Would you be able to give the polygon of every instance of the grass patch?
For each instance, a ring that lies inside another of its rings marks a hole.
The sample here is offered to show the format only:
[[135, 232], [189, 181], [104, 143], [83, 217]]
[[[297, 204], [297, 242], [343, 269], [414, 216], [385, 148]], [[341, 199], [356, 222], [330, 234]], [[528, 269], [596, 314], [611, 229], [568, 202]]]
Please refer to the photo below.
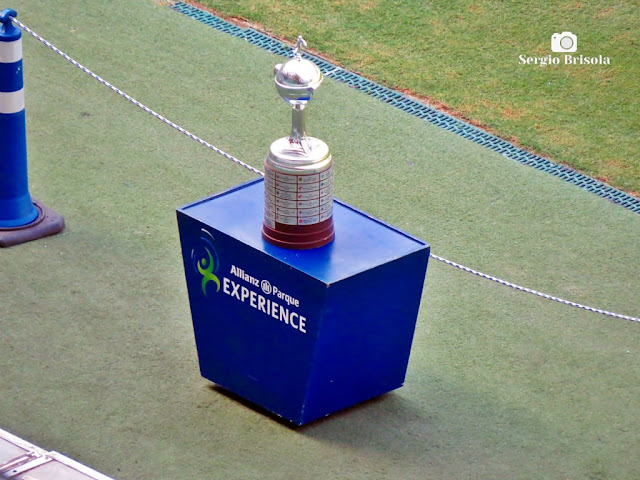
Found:
[[[637, 81], [640, 74], [636, 51], [640, 42], [640, 8], [637, 3], [556, 1], [552, 4], [535, 2], [467, 1], [453, 3], [442, 0], [426, 2], [416, 0], [363, 2], [352, 0], [293, 2], [286, 0], [200, 0], [203, 4], [231, 17], [240, 17], [290, 41], [302, 32], [314, 49], [333, 58], [337, 63], [395, 89], [405, 90], [450, 106], [458, 115], [487, 127], [493, 132], [536, 152], [636, 195], [640, 194], [640, 155], [635, 147], [640, 140], [640, 120], [636, 113], [640, 106], [640, 93]], [[578, 55], [611, 57], [611, 65], [557, 65], [545, 67], [519, 64], [518, 56], [544, 56], [551, 54], [550, 39], [552, 32], [573, 31], [578, 37]]]

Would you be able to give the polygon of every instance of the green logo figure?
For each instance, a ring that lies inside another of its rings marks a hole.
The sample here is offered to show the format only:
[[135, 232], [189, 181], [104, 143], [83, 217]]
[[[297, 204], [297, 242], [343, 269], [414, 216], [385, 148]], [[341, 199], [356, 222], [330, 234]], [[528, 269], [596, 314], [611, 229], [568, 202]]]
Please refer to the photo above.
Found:
[[198, 270], [202, 276], [202, 282], [201, 284], [203, 293], [204, 293], [206, 297], [206, 287], [209, 282], [212, 281], [217, 285], [216, 293], [220, 290], [220, 282], [217, 276], [213, 272], [215, 267], [215, 263], [212, 255], [208, 248], [204, 247], [208, 255], [208, 259], [204, 258], [200, 259], [197, 265]]
[[218, 256], [214, 244], [214, 237], [206, 229], [201, 229], [202, 234], [200, 238], [201, 242], [200, 246], [192, 249], [191, 254], [191, 258], [194, 271], [202, 275], [201, 287], [204, 295], [207, 296], [207, 285], [212, 281], [217, 287], [216, 292], [220, 291], [220, 281], [216, 274], [220, 266]]

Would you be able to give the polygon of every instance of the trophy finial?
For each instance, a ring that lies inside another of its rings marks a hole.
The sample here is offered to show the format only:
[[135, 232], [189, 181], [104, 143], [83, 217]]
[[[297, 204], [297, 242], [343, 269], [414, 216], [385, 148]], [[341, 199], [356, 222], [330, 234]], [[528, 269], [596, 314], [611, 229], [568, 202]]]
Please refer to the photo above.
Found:
[[294, 50], [294, 55], [298, 58], [302, 58], [302, 47], [307, 48], [307, 43], [301, 35], [299, 35], [296, 42], [296, 46]]

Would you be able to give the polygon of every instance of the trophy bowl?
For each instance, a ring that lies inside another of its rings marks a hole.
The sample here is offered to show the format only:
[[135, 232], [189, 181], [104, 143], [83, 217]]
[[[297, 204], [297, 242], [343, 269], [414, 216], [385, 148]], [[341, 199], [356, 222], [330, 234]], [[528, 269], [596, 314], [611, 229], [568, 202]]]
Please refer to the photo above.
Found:
[[280, 96], [287, 102], [293, 105], [305, 105], [309, 102], [314, 91], [321, 85], [323, 78], [321, 70], [312, 62], [301, 57], [301, 47], [307, 45], [302, 37], [298, 37], [296, 48], [294, 51], [295, 57], [283, 64], [277, 64], [274, 68], [274, 77], [276, 88]]

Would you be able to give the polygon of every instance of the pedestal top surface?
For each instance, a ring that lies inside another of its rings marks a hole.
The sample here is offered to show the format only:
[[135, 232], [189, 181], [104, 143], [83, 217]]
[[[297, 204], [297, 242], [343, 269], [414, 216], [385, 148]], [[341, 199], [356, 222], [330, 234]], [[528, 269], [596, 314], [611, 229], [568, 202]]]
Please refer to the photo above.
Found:
[[266, 254], [276, 258], [299, 270], [308, 274], [327, 284], [335, 282], [422, 249], [428, 248], [428, 244], [362, 212], [338, 200], [334, 200], [334, 220], [336, 237], [334, 241], [323, 247], [306, 250], [292, 250], [274, 246], [264, 240], [261, 233], [263, 219], [264, 185], [263, 179], [257, 179], [182, 207], [179, 211]]

